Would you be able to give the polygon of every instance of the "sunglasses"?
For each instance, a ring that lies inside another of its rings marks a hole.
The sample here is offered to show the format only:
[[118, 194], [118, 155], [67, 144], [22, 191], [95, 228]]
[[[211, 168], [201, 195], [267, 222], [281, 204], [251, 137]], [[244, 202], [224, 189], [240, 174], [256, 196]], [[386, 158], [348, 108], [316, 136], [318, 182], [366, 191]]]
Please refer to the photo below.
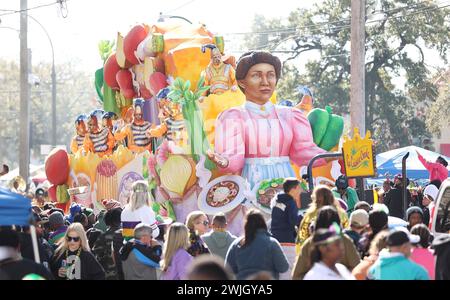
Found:
[[73, 237], [67, 236], [67, 241], [68, 241], [71, 242], [69, 241], [79, 242], [80, 241], [80, 237]]

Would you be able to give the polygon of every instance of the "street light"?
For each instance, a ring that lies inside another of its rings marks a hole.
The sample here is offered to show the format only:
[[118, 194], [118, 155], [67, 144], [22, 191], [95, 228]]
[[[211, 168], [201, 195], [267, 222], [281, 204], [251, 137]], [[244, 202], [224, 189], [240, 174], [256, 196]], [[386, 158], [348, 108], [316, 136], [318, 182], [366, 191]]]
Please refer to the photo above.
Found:
[[43, 25], [36, 19], [32, 16], [28, 14], [28, 17], [32, 19], [34, 21], [42, 28], [46, 35], [50, 43], [51, 48], [52, 52], [52, 72], [51, 76], [52, 84], [52, 145], [56, 147], [56, 125], [57, 121], [56, 114], [56, 74], [55, 67], [54, 50], [52, 41], [47, 31]]
[[163, 21], [167, 18], [172, 18], [172, 19], [174, 18], [181, 19], [191, 24], [193, 23], [189, 20], [183, 17], [179, 16], [167, 15], [163, 15], [162, 11], [161, 13], [160, 11], [160, 15], [158, 21], [159, 22], [165, 22]]

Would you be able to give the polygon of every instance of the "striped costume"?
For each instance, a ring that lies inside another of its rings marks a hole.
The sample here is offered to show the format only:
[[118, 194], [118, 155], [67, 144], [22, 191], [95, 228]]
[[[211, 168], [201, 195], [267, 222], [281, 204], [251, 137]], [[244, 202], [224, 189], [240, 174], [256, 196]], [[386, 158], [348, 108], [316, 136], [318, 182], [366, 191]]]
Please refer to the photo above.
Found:
[[135, 152], [140, 153], [147, 150], [151, 151], [151, 138], [148, 137], [146, 133], [150, 130], [152, 124], [146, 121], [141, 124], [137, 124], [133, 122], [132, 124], [128, 125], [119, 131], [114, 134], [115, 139], [119, 141], [124, 140], [126, 137], [128, 141], [128, 147], [131, 151]]
[[71, 142], [71, 150], [74, 155], [80, 149], [83, 147], [83, 144], [85, 137], [84, 135], [80, 135], [76, 134], [78, 135], [74, 136]]
[[210, 90], [209, 90], [211, 94], [221, 94], [227, 91], [234, 85], [236, 85], [235, 71], [230, 64], [226, 64], [222, 63], [217, 69], [214, 65], [210, 63], [205, 71], [205, 85], [210, 85]]
[[111, 154], [114, 146], [115, 142], [114, 138], [110, 132], [107, 128], [103, 128], [102, 130], [96, 133], [91, 133], [87, 134], [84, 140], [84, 144], [83, 145], [86, 152], [92, 152], [97, 153], [101, 156]]

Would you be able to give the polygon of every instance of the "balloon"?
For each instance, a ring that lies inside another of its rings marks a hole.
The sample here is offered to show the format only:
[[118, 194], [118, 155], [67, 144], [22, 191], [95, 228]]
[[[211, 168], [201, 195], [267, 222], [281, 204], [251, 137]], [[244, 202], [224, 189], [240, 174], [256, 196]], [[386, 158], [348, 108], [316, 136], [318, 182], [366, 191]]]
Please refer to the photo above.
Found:
[[135, 54], [135, 52], [138, 46], [146, 37], [148, 32], [146, 28], [142, 25], [137, 25], [132, 28], [124, 38], [123, 42], [123, 46], [126, 59], [132, 64], [138, 64], [139, 62]]
[[120, 88], [121, 93], [122, 93], [125, 98], [130, 99], [134, 98], [136, 95], [136, 93], [133, 87], [132, 76], [131, 72], [129, 70], [125, 70], [121, 69], [116, 75], [116, 79]]
[[104, 80], [108, 86], [112, 88], [117, 90], [119, 89], [119, 85], [116, 79], [116, 75], [121, 69], [117, 62], [116, 58], [116, 54], [114, 52], [107, 60], [104, 66]]
[[164, 74], [159, 72], [154, 72], [156, 73], [151, 74], [149, 79], [150, 85], [150, 91], [153, 95], [157, 95], [160, 90], [166, 87], [167, 87], [167, 78]]
[[56, 194], [57, 190], [57, 186], [56, 185], [52, 185], [48, 190], [48, 195], [53, 202], [57, 202], [57, 198]]
[[67, 181], [70, 169], [68, 154], [65, 150], [58, 148], [51, 150], [45, 161], [45, 170], [47, 178], [49, 182], [55, 185], [59, 185], [63, 184]]

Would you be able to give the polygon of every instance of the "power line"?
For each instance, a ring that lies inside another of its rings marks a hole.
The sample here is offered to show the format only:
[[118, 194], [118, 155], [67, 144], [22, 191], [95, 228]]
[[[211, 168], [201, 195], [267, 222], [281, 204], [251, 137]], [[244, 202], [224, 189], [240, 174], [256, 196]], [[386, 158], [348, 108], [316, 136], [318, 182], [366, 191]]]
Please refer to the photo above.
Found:
[[[21, 10], [14, 10], [4, 9], [0, 9], [0, 11], [6, 11], [6, 13], [0, 14], [0, 17], [14, 14], [32, 10], [41, 8], [51, 6], [58, 4], [60, 5], [60, 7], [63, 18], [67, 17], [67, 6], [66, 2], [70, 0], [55, 0], [57, 1], [51, 3], [39, 5], [37, 6]], [[63, 14], [63, 9], [66, 12], [64, 13]]]
[[192, 3], [196, 1], [197, 0], [191, 0], [173, 9], [168, 11], [168, 12], [165, 13], [168, 14], [169, 14], [174, 12]]
[[[394, 16], [390, 16], [386, 18], [375, 20], [371, 20], [364, 23], [367, 24], [382, 22], [391, 19], [395, 19], [403, 17], [407, 17], [418, 14], [431, 11], [440, 9], [445, 8], [450, 6], [450, 4], [448, 4], [443, 6], [433, 7], [424, 8], [411, 12], [407, 14]], [[257, 47], [260, 49], [263, 49], [268, 47], [272, 45], [275, 41], [278, 45], [278, 46], [282, 43], [286, 42], [290, 39], [294, 38], [298, 35], [292, 35], [287, 37], [280, 41], [275, 40], [270, 42], [268, 42], [268, 44], [261, 46]], [[339, 30], [352, 28], [351, 27], [350, 25], [344, 25], [340, 26], [337, 26], [329, 29], [334, 31]], [[318, 24], [315, 26], [308, 26], [300, 27], [297, 29], [308, 29], [314, 27], [316, 27]], [[325, 25], [329, 25], [327, 24], [322, 24]], [[247, 33], [250, 34], [252, 33]]]
[[[258, 35], [279, 34], [295, 32], [298, 30], [307, 29], [313, 29], [318, 27], [327, 26], [334, 24], [340, 23], [344, 23], [343, 25], [334, 27], [336, 29], [350, 28], [350, 19], [343, 19], [339, 20], [330, 22], [321, 22], [316, 24], [305, 26], [301, 26], [285, 28], [273, 29], [264, 31], [246, 32], [237, 32], [225, 33], [222, 35], [250, 35], [248, 34]], [[430, 3], [427, 1], [416, 3], [416, 7], [409, 7], [396, 8], [384, 11], [380, 11], [373, 14], [366, 16], [369, 18], [377, 15], [384, 14], [395, 11], [404, 12], [400, 10], [403, 9], [417, 8], [417, 6], [421, 4]], [[450, 6], [448, 5], [440, 7], [432, 7], [422, 8], [415, 11], [411, 11], [411, 13], [404, 16], [411, 15], [425, 11], [430, 11], [443, 8]], [[371, 23], [378, 22], [381, 20], [372, 20], [366, 22], [366, 24]], [[398, 17], [402, 17], [402, 15], [398, 16], [392, 16], [388, 18]], [[440, 3], [436, 5], [447, 4], [445, 3]], [[345, 24], [346, 21], [349, 24]]]

